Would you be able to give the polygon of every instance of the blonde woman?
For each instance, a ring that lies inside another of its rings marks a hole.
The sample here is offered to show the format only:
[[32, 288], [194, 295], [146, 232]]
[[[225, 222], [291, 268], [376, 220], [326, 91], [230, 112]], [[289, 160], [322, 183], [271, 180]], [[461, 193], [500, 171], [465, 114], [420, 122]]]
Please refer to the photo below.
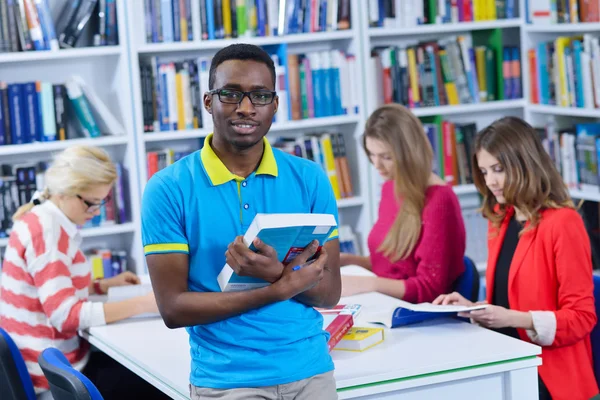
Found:
[[69, 148], [57, 155], [45, 176], [46, 188], [30, 203], [21, 207], [13, 217], [14, 223], [3, 262], [0, 297], [0, 324], [12, 337], [22, 352], [39, 398], [51, 398], [48, 384], [37, 362], [40, 352], [49, 347], [55, 347], [62, 351], [75, 368], [87, 375], [98, 387], [105, 398], [141, 398], [139, 390], [152, 393], [138, 377], [100, 353], [90, 354], [90, 345], [78, 337], [78, 330], [117, 321], [146, 312], [157, 312], [154, 296], [150, 295], [115, 303], [95, 303], [87, 300], [88, 293], [105, 292], [111, 286], [139, 283], [138, 277], [128, 271], [116, 277], [92, 283], [90, 266], [80, 248], [81, 238], [77, 226], [98, 215], [107, 198], [116, 178], [116, 170], [108, 155], [101, 149], [80, 146]]
[[458, 276], [464, 271], [465, 230], [458, 200], [451, 187], [432, 172], [433, 152], [420, 121], [405, 107], [395, 104], [388, 104], [374, 111], [367, 121], [364, 136], [364, 148], [371, 162], [385, 180], [382, 189], [378, 218], [369, 235], [368, 242], [370, 256], [366, 257], [349, 254], [340, 254], [341, 266], [353, 264], [361, 266], [372, 271], [377, 277], [355, 276], [342, 276], [342, 296], [374, 291], [415, 303], [434, 301], [437, 296], [450, 290]]

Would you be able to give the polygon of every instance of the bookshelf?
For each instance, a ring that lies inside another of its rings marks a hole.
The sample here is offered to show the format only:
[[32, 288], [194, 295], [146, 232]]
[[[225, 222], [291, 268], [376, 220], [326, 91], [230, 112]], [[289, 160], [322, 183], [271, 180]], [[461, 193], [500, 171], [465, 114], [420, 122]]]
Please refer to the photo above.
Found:
[[[81, 76], [87, 85], [91, 87], [125, 129], [125, 135], [108, 135], [95, 138], [78, 138], [45, 142], [37, 142], [0, 146], [0, 156], [3, 164], [20, 164], [51, 160], [52, 155], [72, 145], [88, 145], [101, 147], [108, 151], [114, 161], [122, 162], [125, 172], [127, 213], [128, 219], [126, 223], [107, 225], [82, 229], [81, 234], [84, 239], [82, 249], [107, 248], [126, 251], [130, 256], [132, 270], [139, 272], [138, 263], [141, 252], [140, 241], [137, 228], [140, 224], [139, 198], [135, 141], [132, 118], [133, 106], [129, 98], [130, 79], [125, 14], [125, 0], [117, 0], [116, 7], [118, 30], [118, 46], [80, 47], [55, 50], [0, 53], [0, 80], [9, 83], [39, 81], [61, 84], [74, 74]], [[63, 7], [68, 4], [68, 0], [58, 0], [49, 2], [53, 19], [55, 22]], [[85, 46], [90, 44], [93, 27], [89, 23], [84, 30], [77, 44]], [[0, 249], [7, 245], [8, 239], [3, 237], [0, 241]]]
[[[452, 36], [465, 35], [472, 35], [473, 45], [484, 45], [489, 46], [492, 42], [497, 57], [502, 54], [501, 46], [519, 46], [522, 28], [524, 24], [523, 13], [519, 8], [514, 18], [494, 20], [418, 25], [412, 26], [396, 21], [385, 27], [370, 25], [368, 2], [362, 2], [361, 7], [362, 52], [365, 84], [369, 88], [381, 87], [382, 83], [377, 81], [378, 75], [375, 65], [371, 60], [371, 49], [376, 48], [386, 48], [392, 46], [403, 48], [426, 42], [436, 42]], [[527, 103], [523, 98], [516, 98], [466, 104], [434, 106], [412, 108], [412, 112], [426, 122], [446, 120], [458, 124], [476, 122], [478, 130], [504, 115], [512, 115], [523, 117]], [[454, 191], [458, 196], [465, 213], [470, 212], [479, 206], [479, 198], [474, 184], [454, 185]], [[373, 168], [369, 167], [371, 219], [376, 219], [380, 194], [381, 179]], [[366, 91], [367, 116], [379, 106], [382, 102], [375, 90]], [[496, 70], [502, 68], [497, 64]]]
[[[600, 108], [567, 106], [543, 104], [540, 98], [539, 86], [532, 82], [531, 68], [535, 68], [531, 63], [528, 53], [529, 49], [537, 49], [541, 43], [553, 42], [559, 37], [580, 37], [589, 34], [594, 37], [600, 37], [600, 22], [558, 23], [552, 23], [552, 21], [532, 21], [528, 15], [524, 20], [521, 41], [522, 45], [523, 89], [526, 100], [525, 111], [525, 119], [535, 127], [542, 127], [551, 122], [558, 130], [573, 127], [577, 123], [600, 122]], [[570, 194], [576, 200], [586, 200], [600, 203], [600, 190], [570, 188]], [[537, 90], [535, 95], [531, 90]], [[536, 66], [538, 62], [536, 58]]]
[[[146, 155], [148, 151], [158, 151], [167, 148], [177, 151], [194, 151], [200, 147], [204, 138], [212, 131], [211, 127], [170, 131], [144, 132], [144, 119], [142, 85], [140, 66], [146, 64], [154, 56], [159, 60], [174, 61], [185, 59], [197, 59], [210, 58], [220, 49], [234, 43], [241, 42], [264, 46], [268, 52], [280, 54], [283, 48], [287, 54], [300, 54], [333, 50], [339, 50], [356, 56], [356, 76], [352, 76], [352, 82], [362, 82], [361, 75], [359, 4], [362, 0], [351, 0], [351, 29], [321, 32], [288, 34], [280, 36], [250, 37], [226, 39], [202, 40], [200, 35], [201, 15], [198, 2], [194, 2], [191, 12], [192, 40], [184, 42], [147, 43], [146, 28], [140, 21], [140, 16], [144, 15], [144, 2], [140, 1], [128, 2], [126, 6], [132, 90], [134, 125], [136, 142], [138, 179], [142, 193], [148, 179]], [[361, 136], [365, 118], [365, 108], [361, 107], [358, 113], [296, 120], [277, 121], [277, 116], [267, 137], [271, 141], [278, 137], [299, 138], [306, 134], [329, 132], [342, 133], [345, 142], [354, 192], [352, 197], [339, 199], [338, 204], [341, 224], [348, 225], [359, 235], [363, 249], [366, 249], [367, 234], [371, 225], [368, 209], [368, 161], [362, 150]], [[359, 103], [363, 98], [363, 85], [357, 85]], [[207, 90], [201, 83], [200, 94]]]

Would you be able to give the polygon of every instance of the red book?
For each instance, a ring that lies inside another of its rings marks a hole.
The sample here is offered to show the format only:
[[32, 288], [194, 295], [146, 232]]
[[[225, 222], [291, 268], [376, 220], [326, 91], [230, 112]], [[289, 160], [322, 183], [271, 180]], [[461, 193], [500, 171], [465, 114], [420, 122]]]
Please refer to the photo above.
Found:
[[356, 304], [350, 305], [338, 305], [330, 309], [317, 309], [323, 316], [323, 329], [330, 333], [330, 337], [328, 341], [328, 348], [330, 352], [341, 340], [348, 331], [352, 328], [354, 321], [354, 316], [360, 312], [361, 306]]
[[326, 331], [330, 333], [330, 337], [328, 341], [328, 350], [330, 351], [340, 342], [343, 337], [350, 329], [353, 325], [353, 316], [350, 314], [325, 314], [323, 326]]

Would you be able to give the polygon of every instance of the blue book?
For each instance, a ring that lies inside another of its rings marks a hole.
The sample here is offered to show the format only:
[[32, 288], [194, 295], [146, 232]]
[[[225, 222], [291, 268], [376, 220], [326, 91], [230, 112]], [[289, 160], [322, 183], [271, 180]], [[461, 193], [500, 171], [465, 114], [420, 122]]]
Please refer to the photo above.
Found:
[[22, 102], [21, 98], [22, 96], [20, 84], [16, 83], [14, 84], [9, 84], [8, 89], [9, 109], [11, 125], [11, 144], [24, 144], [24, 136], [25, 136], [23, 123], [25, 118], [24, 112], [22, 108]]
[[161, 0], [161, 17], [163, 37], [163, 42], [174, 42], [173, 12], [171, 0]]
[[[244, 242], [252, 251], [256, 251], [253, 242], [256, 237], [276, 250], [279, 261], [285, 265], [294, 260], [296, 256], [302, 253], [307, 245], [316, 240], [320, 243], [317, 253], [336, 228], [337, 224], [334, 216], [330, 214], [286, 214], [257, 214], [244, 235]], [[257, 278], [238, 276], [229, 265], [225, 264], [217, 279], [222, 292], [250, 290], [266, 286], [270, 283]]]
[[434, 305], [427, 303], [414, 304], [385, 295], [378, 293], [369, 293], [367, 297], [363, 302], [360, 294], [354, 299], [352, 303], [361, 304], [364, 310], [361, 315], [361, 319], [370, 323], [381, 324], [389, 328], [396, 328], [438, 318], [456, 317], [459, 312], [468, 312], [486, 308], [488, 304], [478, 304], [469, 307], [465, 306], [451, 305]]

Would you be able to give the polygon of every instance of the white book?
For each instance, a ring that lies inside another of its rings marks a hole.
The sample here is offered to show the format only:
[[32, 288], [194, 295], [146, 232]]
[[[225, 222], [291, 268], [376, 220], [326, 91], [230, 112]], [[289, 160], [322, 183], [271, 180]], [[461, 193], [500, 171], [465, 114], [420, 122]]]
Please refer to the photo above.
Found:
[[[244, 236], [244, 242], [252, 251], [256, 251], [253, 242], [256, 237], [260, 238], [262, 242], [274, 248], [277, 253], [279, 261], [285, 264], [289, 263], [309, 245], [312, 240], [318, 240], [321, 247], [336, 228], [337, 224], [334, 216], [330, 214], [314, 214], [310, 213], [286, 214], [259, 214], [255, 216]], [[257, 278], [238, 276], [229, 265], [225, 265], [217, 278], [220, 288], [224, 292], [249, 290], [266, 286], [270, 283]]]
[[414, 304], [401, 300], [376, 292], [345, 297], [340, 300], [340, 304], [361, 304], [361, 312], [357, 319], [355, 325], [365, 322], [368, 323], [381, 324], [389, 328], [393, 328], [445, 316], [451, 316], [461, 312], [468, 312], [487, 308], [489, 304], [478, 304], [474, 306], [444, 305], [434, 305], [430, 303], [426, 303]]
[[91, 106], [96, 118], [96, 121], [99, 126], [101, 133], [113, 135], [125, 135], [126, 133], [125, 129], [123, 126], [96, 93], [94, 89], [86, 83], [82, 77], [78, 75], [75, 75], [70, 78], [78, 84]]

